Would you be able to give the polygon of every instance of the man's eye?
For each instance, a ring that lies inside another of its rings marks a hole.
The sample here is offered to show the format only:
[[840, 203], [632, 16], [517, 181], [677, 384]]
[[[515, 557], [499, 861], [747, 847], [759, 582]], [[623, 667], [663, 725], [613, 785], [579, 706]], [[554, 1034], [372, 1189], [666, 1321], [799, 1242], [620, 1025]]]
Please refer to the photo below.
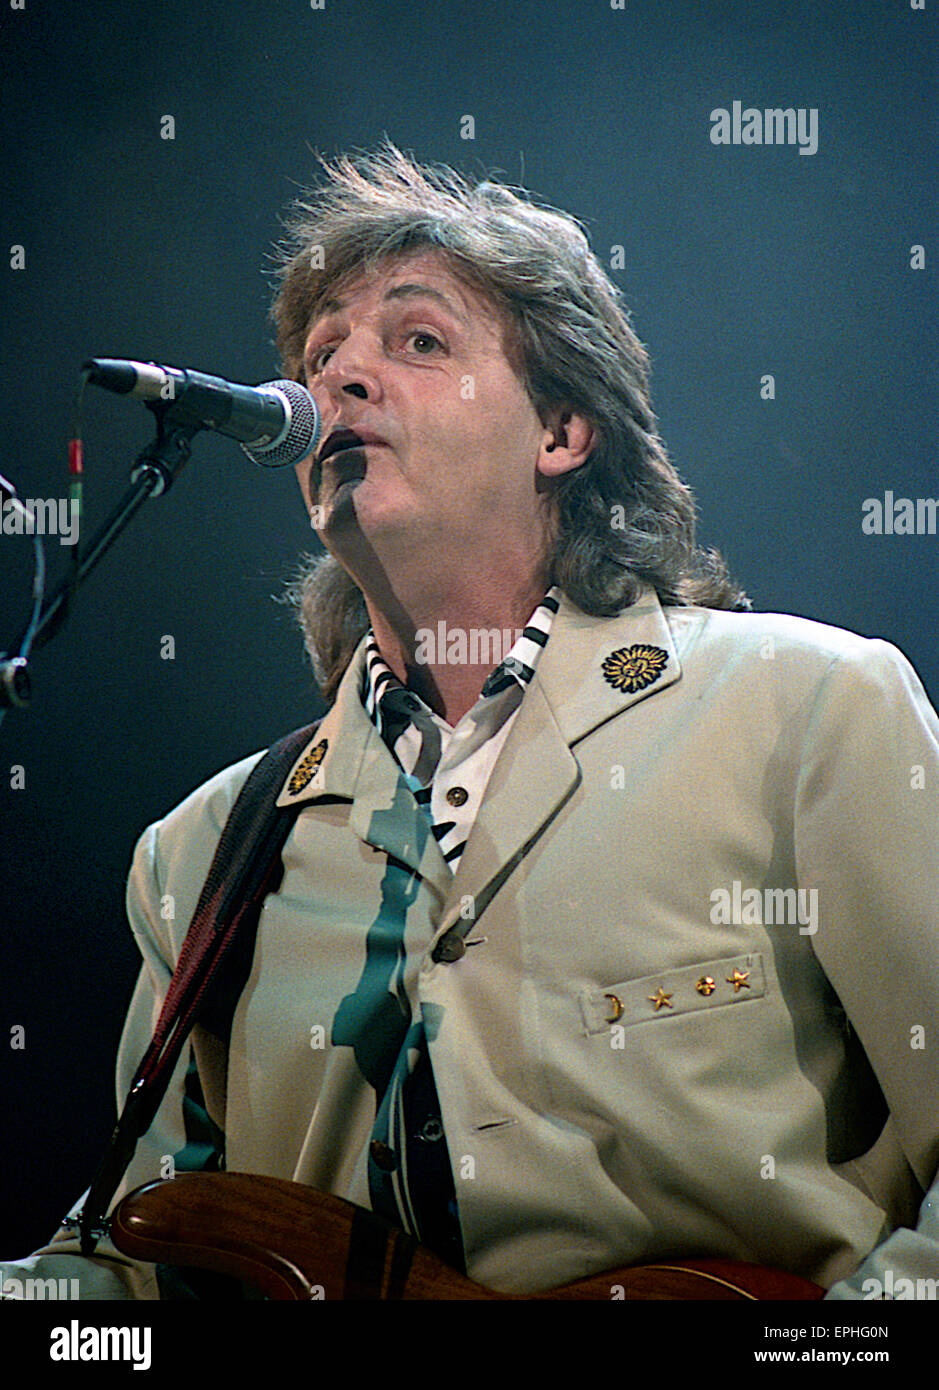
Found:
[[313, 354], [310, 364], [310, 371], [314, 374], [322, 370], [335, 350], [335, 347], [326, 347], [320, 349]]
[[[434, 335], [425, 331], [420, 331], [409, 334], [406, 340], [407, 344], [413, 344], [415, 351], [420, 355], [430, 355], [436, 350], [444, 350], [444, 344]], [[324, 369], [336, 349], [334, 345], [320, 348], [312, 354], [307, 371], [308, 376], [316, 375]]]
[[429, 355], [436, 348], [444, 347], [440, 340], [428, 332], [420, 331], [411, 334], [407, 341], [414, 343], [415, 349], [420, 355]]

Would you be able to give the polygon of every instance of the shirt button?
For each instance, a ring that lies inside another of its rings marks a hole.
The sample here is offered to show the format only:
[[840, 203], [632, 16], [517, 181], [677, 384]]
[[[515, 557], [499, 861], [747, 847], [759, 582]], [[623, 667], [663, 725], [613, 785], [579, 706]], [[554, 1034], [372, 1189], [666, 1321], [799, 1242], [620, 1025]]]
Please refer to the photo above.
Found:
[[443, 1136], [443, 1127], [440, 1117], [430, 1117], [425, 1122], [420, 1131], [420, 1138], [427, 1142], [438, 1142]]
[[394, 1171], [398, 1166], [398, 1158], [394, 1151], [386, 1144], [378, 1140], [372, 1140], [369, 1146], [369, 1151], [372, 1159], [378, 1168], [385, 1172]]
[[432, 959], [437, 962], [452, 963], [462, 958], [465, 953], [465, 946], [462, 936], [458, 930], [452, 930], [444, 935], [432, 952]]
[[451, 806], [460, 807], [464, 805], [468, 799], [468, 793], [466, 789], [460, 786], [456, 786], [451, 788], [447, 791], [445, 799]]

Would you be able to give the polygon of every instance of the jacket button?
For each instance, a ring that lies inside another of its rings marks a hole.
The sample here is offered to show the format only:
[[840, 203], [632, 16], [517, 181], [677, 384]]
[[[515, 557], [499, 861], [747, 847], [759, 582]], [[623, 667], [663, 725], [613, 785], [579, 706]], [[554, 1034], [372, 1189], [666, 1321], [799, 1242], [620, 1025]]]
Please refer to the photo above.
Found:
[[420, 1131], [419, 1137], [426, 1142], [438, 1142], [443, 1136], [443, 1127], [441, 1119], [433, 1115], [425, 1121]]
[[378, 1168], [385, 1172], [394, 1171], [398, 1166], [398, 1158], [395, 1152], [386, 1144], [378, 1140], [372, 1140], [369, 1146], [369, 1150], [372, 1160]]
[[432, 952], [432, 959], [437, 962], [452, 963], [462, 958], [465, 953], [465, 946], [461, 933], [451, 930], [444, 935]]
[[468, 801], [468, 793], [466, 789], [461, 786], [454, 786], [447, 791], [445, 798], [448, 804], [455, 807], [461, 807]]

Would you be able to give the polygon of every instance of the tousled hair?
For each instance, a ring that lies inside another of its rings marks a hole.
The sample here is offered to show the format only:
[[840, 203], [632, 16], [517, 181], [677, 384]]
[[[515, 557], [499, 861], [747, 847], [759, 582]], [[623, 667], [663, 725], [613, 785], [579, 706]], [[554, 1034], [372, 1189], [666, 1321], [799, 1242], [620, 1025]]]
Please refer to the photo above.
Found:
[[[325, 181], [293, 205], [278, 252], [279, 288], [271, 310], [284, 374], [303, 382], [303, 350], [309, 328], [321, 305], [343, 282], [374, 270], [382, 261], [434, 249], [456, 276], [489, 299], [506, 325], [505, 350], [542, 421], [557, 408], [584, 414], [595, 431], [595, 444], [585, 464], [554, 481], [555, 526], [545, 572], [584, 613], [611, 617], [634, 602], [644, 584], [652, 584], [663, 604], [746, 610], [750, 601], [730, 577], [719, 553], [696, 545], [696, 510], [692, 494], [669, 460], [650, 403], [648, 354], [632, 328], [620, 293], [593, 254], [582, 226], [567, 213], [535, 203], [527, 192], [489, 179], [473, 184], [449, 166], [419, 165], [386, 139], [377, 151], [321, 160]], [[369, 621], [362, 591], [332, 556], [307, 556], [284, 596], [294, 606], [322, 693], [330, 700]]]

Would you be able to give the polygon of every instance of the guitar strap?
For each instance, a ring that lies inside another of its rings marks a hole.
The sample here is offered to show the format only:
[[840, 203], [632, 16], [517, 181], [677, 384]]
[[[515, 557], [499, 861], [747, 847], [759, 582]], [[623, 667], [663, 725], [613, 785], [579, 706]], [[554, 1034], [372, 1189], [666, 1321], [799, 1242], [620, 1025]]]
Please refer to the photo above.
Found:
[[183, 1046], [197, 1021], [228, 1043], [234, 1006], [250, 975], [258, 921], [264, 898], [279, 886], [283, 873], [280, 853], [302, 804], [278, 808], [275, 803], [287, 775], [318, 726], [319, 721], [291, 732], [272, 746], [251, 771], [228, 817], [190, 925], [152, 1039], [138, 1067], [126, 1101], [83, 1208], [80, 1220], [82, 1254], [90, 1256], [107, 1226], [101, 1221], [142, 1137], [152, 1123], [162, 1101]]

